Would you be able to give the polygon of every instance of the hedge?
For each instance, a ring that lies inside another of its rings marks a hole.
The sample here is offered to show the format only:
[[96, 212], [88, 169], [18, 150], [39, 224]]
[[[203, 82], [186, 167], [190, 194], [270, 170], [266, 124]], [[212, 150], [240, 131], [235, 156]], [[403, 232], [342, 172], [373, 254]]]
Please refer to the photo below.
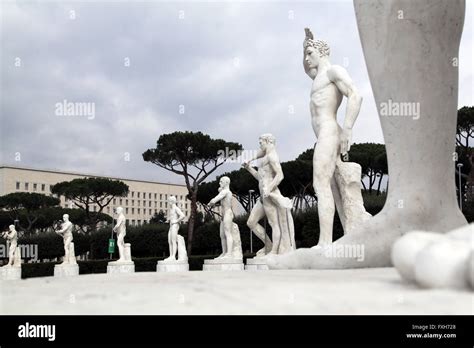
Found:
[[[54, 266], [60, 263], [57, 262], [45, 262], [41, 263], [22, 263], [22, 279], [37, 277], [54, 276]], [[85, 274], [106, 273], [107, 265], [111, 260], [109, 259], [104, 259], [100, 260], [78, 261], [79, 269], [79, 274]], [[135, 272], [156, 272], [157, 261], [165, 259], [162, 257], [150, 257], [148, 258], [133, 258], [135, 265]], [[200, 271], [203, 267], [204, 260], [216, 257], [218, 255], [193, 255], [188, 258], [190, 270], [195, 271]], [[244, 261], [249, 257], [253, 257], [253, 255], [244, 255]]]

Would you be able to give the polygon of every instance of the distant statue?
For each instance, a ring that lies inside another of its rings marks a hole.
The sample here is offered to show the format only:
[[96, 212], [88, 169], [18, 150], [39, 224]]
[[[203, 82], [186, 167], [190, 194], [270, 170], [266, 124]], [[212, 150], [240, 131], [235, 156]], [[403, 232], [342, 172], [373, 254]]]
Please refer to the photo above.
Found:
[[[187, 255], [184, 241], [184, 237], [178, 235], [179, 228], [179, 224], [185, 219], [185, 215], [177, 205], [177, 200], [175, 196], [170, 196], [168, 202], [170, 206], [166, 222], [169, 222], [170, 228], [169, 226], [168, 239], [170, 256], [163, 261], [170, 262], [177, 261], [187, 261]], [[178, 260], [177, 257], [177, 253], [178, 255]]]
[[18, 245], [18, 234], [16, 230], [14, 225], [10, 225], [9, 227], [9, 231], [6, 231], [2, 233], [2, 237], [6, 239], [8, 241], [9, 245], [9, 259], [8, 264], [3, 267], [11, 267], [16, 266], [21, 267], [21, 258], [20, 251]]
[[222, 249], [222, 254], [217, 257], [217, 259], [223, 258], [242, 259], [242, 249], [241, 245], [240, 232], [237, 224], [233, 222], [234, 214], [233, 215], [232, 204], [233, 195], [230, 189], [230, 178], [224, 175], [219, 182], [219, 194], [209, 202], [208, 206], [212, 208], [216, 204], [220, 202], [221, 221], [220, 226], [220, 234]]
[[63, 237], [63, 240], [65, 253], [63, 261], [61, 265], [70, 265], [77, 264], [75, 256], [74, 246], [73, 239], [73, 225], [69, 218], [69, 214], [63, 214], [63, 223], [61, 224], [61, 228], [55, 231], [57, 233]]
[[[248, 219], [247, 224], [256, 236], [264, 243], [264, 247], [257, 252], [257, 257], [264, 256], [269, 253], [274, 254], [283, 254], [290, 251], [295, 250], [294, 227], [291, 211], [292, 204], [291, 200], [280, 193], [278, 186], [284, 178], [275, 145], [276, 141], [272, 134], [262, 134], [259, 139], [260, 149], [255, 157], [249, 161], [244, 163], [243, 166], [259, 182], [260, 198], [256, 203], [252, 210]], [[259, 221], [266, 216], [272, 229], [272, 237], [271, 242], [268, 238], [264, 227], [259, 224]], [[261, 163], [257, 171], [250, 166], [250, 162], [257, 159], [261, 159]]]
[[123, 207], [117, 207], [116, 212], [118, 215], [116, 224], [113, 228], [113, 232], [117, 233], [117, 245], [119, 253], [119, 259], [116, 261], [110, 262], [111, 264], [128, 263], [132, 263], [131, 254], [131, 246], [129, 243], [125, 243], [124, 239], [126, 235], [126, 218], [123, 212]]

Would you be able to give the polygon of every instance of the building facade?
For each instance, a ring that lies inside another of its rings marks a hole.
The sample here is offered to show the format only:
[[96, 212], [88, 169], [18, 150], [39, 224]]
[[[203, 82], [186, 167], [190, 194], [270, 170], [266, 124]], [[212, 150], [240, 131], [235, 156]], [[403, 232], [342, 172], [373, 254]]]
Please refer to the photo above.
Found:
[[[188, 192], [186, 186], [180, 185], [148, 181], [100, 176], [96, 175], [36, 169], [23, 167], [9, 166], [0, 166], [0, 196], [15, 192], [34, 192], [47, 195], [52, 195], [50, 190], [51, 186], [64, 181], [70, 181], [77, 178], [94, 177], [99, 177], [122, 181], [129, 186], [129, 194], [125, 197], [115, 197], [109, 205], [102, 212], [114, 217], [115, 208], [122, 206], [127, 219], [127, 223], [131, 225], [141, 225], [148, 222], [157, 213], [161, 210], [166, 214], [168, 210], [168, 198], [172, 195], [176, 196], [180, 207], [185, 215], [187, 220], [190, 216], [191, 204], [186, 198]], [[75, 208], [75, 203], [60, 196], [60, 206], [64, 208]], [[91, 204], [91, 211], [98, 211], [98, 206]]]

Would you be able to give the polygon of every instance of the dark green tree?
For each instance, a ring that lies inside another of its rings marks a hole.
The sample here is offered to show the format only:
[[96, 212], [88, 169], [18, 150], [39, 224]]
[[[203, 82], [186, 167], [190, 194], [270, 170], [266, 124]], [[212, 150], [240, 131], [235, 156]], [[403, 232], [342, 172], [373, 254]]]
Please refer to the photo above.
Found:
[[465, 106], [458, 110], [457, 119], [457, 128], [456, 137], [457, 145], [461, 146], [465, 148], [470, 148], [469, 143], [470, 139], [474, 138], [474, 107]]
[[149, 149], [143, 153], [143, 159], [147, 162], [153, 163], [159, 167], [172, 172], [183, 177], [188, 191], [188, 198], [191, 202], [191, 208], [190, 217], [188, 223], [187, 249], [190, 255], [192, 251], [193, 233], [197, 210], [197, 197], [200, 184], [220, 167], [224, 164], [226, 159], [233, 157], [237, 157], [237, 153], [243, 149], [240, 143], [228, 142], [222, 139], [213, 139], [208, 135], [198, 132], [187, 132], [177, 132], [161, 135], [157, 141], [156, 147]]
[[[51, 192], [58, 196], [63, 196], [72, 201], [74, 205], [80, 209], [85, 213], [84, 217], [85, 221], [81, 228], [84, 231], [94, 231], [101, 220], [101, 215], [105, 207], [107, 207], [115, 197], [123, 197], [127, 195], [130, 187], [121, 181], [104, 178], [90, 177], [92, 178], [81, 178], [70, 181], [61, 182], [51, 187]], [[98, 207], [95, 212], [91, 210], [92, 206]]]
[[33, 231], [34, 226], [40, 217], [42, 209], [56, 206], [61, 202], [57, 198], [37, 193], [21, 192], [15, 192], [0, 197], [0, 208], [6, 210], [12, 222], [18, 221], [18, 226], [21, 231], [29, 233]]
[[155, 213], [153, 217], [151, 218], [149, 222], [153, 224], [164, 224], [166, 221], [166, 217], [165, 213], [161, 210], [158, 211], [160, 212]]

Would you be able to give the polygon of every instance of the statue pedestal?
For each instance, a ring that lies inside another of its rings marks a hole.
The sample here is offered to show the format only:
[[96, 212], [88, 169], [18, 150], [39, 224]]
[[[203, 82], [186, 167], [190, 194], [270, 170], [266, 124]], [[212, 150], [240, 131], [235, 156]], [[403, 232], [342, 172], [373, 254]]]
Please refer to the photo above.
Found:
[[9, 266], [5, 266], [0, 268], [0, 280], [17, 280], [21, 279], [21, 267]]
[[182, 272], [189, 271], [189, 265], [187, 260], [185, 261], [158, 261], [157, 266], [157, 272]]
[[133, 261], [129, 261], [121, 262], [113, 261], [108, 263], [107, 268], [107, 273], [110, 274], [132, 273], [136, 272], [135, 271], [135, 266]]
[[60, 265], [55, 265], [54, 270], [54, 277], [61, 277], [78, 276], [79, 274], [79, 266], [76, 264], [58, 264]]
[[247, 259], [245, 269], [248, 270], [254, 271], [265, 270], [269, 270], [269, 269], [264, 259], [262, 258], [249, 258], [251, 259]]
[[222, 258], [218, 259], [212, 259], [204, 260], [203, 271], [244, 271], [244, 265], [241, 259]]

